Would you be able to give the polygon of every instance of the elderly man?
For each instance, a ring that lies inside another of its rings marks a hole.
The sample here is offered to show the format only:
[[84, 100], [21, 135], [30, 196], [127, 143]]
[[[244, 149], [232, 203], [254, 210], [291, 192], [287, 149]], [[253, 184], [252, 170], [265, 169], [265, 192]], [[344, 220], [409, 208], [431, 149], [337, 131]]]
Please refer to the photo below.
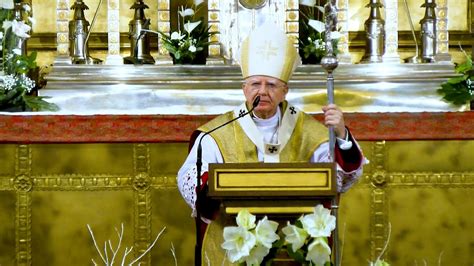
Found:
[[[294, 69], [299, 62], [299, 57], [291, 39], [274, 25], [266, 24], [252, 32], [243, 43], [241, 49], [241, 67], [244, 80], [242, 87], [246, 101], [239, 107], [216, 118], [199, 128], [191, 138], [194, 144], [186, 160], [178, 173], [178, 187], [183, 197], [192, 209], [195, 217], [197, 207], [201, 218], [196, 221], [201, 230], [200, 243], [208, 223], [218, 217], [219, 203], [206, 198], [208, 163], [228, 163], [263, 162], [267, 163], [290, 162], [331, 162], [327, 126], [333, 126], [336, 134], [335, 160], [337, 164], [337, 186], [339, 192], [344, 192], [351, 187], [362, 173], [362, 166], [365, 160], [358, 145], [345, 125], [342, 111], [334, 104], [322, 107], [325, 117], [323, 125], [285, 100], [288, 90], [288, 82]], [[260, 100], [251, 113], [205, 136], [202, 140], [202, 186], [196, 189], [196, 177], [197, 145], [203, 134], [251, 110], [258, 96]], [[197, 194], [201, 195], [197, 201]]]
[[[246, 101], [239, 107], [216, 118], [198, 129], [192, 137], [194, 144], [185, 162], [178, 173], [178, 186], [181, 193], [194, 212], [196, 204], [196, 145], [203, 134], [249, 110], [258, 95], [261, 99], [250, 116], [248, 115], [204, 137], [202, 141], [203, 152], [202, 183], [206, 184], [208, 167], [208, 163], [265, 162], [331, 162], [326, 126], [334, 126], [337, 141], [335, 149], [335, 159], [338, 165], [337, 180], [339, 192], [346, 192], [362, 173], [362, 166], [365, 160], [359, 148], [350, 132], [345, 125], [342, 111], [336, 105], [331, 104], [322, 108], [325, 117], [323, 125], [287, 102], [285, 98], [289, 89], [287, 84], [295, 67], [299, 62], [299, 57], [291, 39], [274, 25], [265, 24], [252, 32], [242, 44], [241, 53], [241, 67], [244, 80], [242, 87]], [[204, 214], [210, 213], [205, 209], [212, 206], [201, 206]]]

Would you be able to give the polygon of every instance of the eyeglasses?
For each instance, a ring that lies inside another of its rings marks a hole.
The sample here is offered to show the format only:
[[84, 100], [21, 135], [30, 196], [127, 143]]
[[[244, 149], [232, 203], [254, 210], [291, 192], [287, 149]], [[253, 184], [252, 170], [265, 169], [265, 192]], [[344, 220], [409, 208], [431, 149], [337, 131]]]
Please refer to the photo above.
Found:
[[271, 82], [253, 81], [248, 81], [244, 83], [247, 86], [252, 90], [256, 91], [261, 89], [263, 85], [267, 90], [268, 90], [272, 91], [277, 90], [286, 86], [285, 84], [280, 84]]

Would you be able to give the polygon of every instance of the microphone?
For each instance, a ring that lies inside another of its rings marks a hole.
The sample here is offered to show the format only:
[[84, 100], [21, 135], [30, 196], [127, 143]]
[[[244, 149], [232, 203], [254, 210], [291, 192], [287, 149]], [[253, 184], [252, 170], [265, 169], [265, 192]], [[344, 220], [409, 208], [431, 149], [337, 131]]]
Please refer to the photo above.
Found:
[[200, 139], [197, 150], [197, 160], [196, 164], [197, 168], [197, 177], [198, 175], [197, 181], [198, 181], [197, 185], [200, 186], [200, 176], [201, 176], [200, 172], [202, 164], [202, 146], [201, 146], [203, 138], [207, 135], [243, 117], [252, 112], [258, 105], [260, 101], [260, 96], [257, 96], [252, 104], [252, 108], [249, 111], [239, 115], [240, 116], [236, 117], [213, 129], [204, 133]]
[[[197, 170], [196, 178], [197, 182], [196, 199], [196, 204], [197, 205], [199, 193], [198, 192], [201, 187], [201, 178], [202, 156], [202, 141], [205, 136], [243, 117], [247, 115], [252, 112], [258, 105], [260, 101], [260, 96], [257, 96], [254, 100], [252, 104], [252, 108], [248, 111], [216, 127], [211, 130], [204, 133], [198, 142], [196, 166]], [[201, 265], [201, 245], [200, 241], [201, 231], [199, 224], [197, 222], [196, 231], [196, 236], [195, 259], [195, 265]], [[200, 215], [199, 208], [196, 207], [196, 213], [197, 219], [200, 219]]]

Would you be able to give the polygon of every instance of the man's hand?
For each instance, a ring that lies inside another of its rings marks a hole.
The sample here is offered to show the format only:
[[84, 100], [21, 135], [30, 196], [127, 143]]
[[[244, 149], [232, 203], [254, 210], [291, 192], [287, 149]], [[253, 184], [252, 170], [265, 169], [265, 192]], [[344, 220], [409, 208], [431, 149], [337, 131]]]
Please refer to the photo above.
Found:
[[334, 128], [335, 133], [336, 137], [343, 139], [347, 138], [346, 137], [346, 130], [342, 111], [339, 107], [334, 104], [330, 104], [321, 108], [324, 113], [325, 120], [324, 122], [325, 126], [333, 126]]

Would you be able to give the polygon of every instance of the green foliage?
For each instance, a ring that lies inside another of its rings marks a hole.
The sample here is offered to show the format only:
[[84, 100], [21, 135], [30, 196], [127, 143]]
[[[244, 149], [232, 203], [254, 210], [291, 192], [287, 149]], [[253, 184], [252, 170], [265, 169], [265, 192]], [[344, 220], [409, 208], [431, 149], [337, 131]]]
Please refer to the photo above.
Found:
[[39, 69], [37, 68], [36, 59], [37, 53], [35, 51], [29, 55], [19, 55], [11, 53], [7, 54], [7, 58], [4, 62], [5, 73], [9, 75], [2, 76], [0, 82], [0, 111], [56, 111], [59, 109], [56, 105], [43, 100], [48, 97], [42, 97], [34, 96], [33, 88], [35, 87], [35, 83], [27, 75]]
[[466, 56], [467, 58], [466, 62], [460, 64], [456, 64], [455, 68], [455, 72], [461, 75], [449, 79], [440, 86], [442, 87], [436, 91], [442, 95], [444, 100], [458, 106], [463, 105], [473, 100], [474, 100], [474, 72], [472, 60], [471, 58]]

